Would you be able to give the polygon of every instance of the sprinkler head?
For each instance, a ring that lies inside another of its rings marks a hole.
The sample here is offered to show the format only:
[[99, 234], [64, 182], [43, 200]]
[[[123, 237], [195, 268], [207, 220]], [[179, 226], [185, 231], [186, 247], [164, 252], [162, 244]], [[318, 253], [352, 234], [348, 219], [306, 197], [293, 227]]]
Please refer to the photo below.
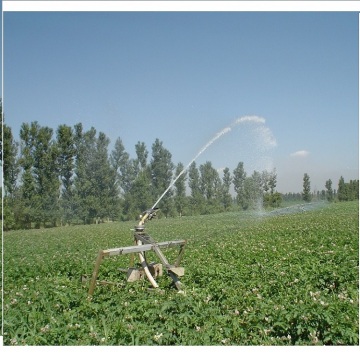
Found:
[[156, 216], [156, 212], [160, 209], [157, 207], [153, 208], [148, 209], [141, 214], [140, 217], [141, 219], [144, 215], [148, 214], [147, 219], [150, 220]]
[[154, 218], [155, 216], [156, 218], [157, 213], [156, 213], [159, 208], [154, 208], [146, 211], [150, 212], [149, 213], [148, 220], [150, 220]]

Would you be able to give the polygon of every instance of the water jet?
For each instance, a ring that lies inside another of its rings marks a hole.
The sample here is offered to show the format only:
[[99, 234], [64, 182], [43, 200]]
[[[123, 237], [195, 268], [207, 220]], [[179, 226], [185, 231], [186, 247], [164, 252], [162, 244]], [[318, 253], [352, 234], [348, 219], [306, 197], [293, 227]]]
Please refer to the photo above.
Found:
[[[273, 137], [269, 129], [264, 126], [266, 119], [253, 115], [248, 115], [239, 118], [215, 134], [198, 152], [195, 156], [177, 176], [172, 180], [170, 184], [156, 201], [151, 208], [142, 213], [138, 225], [133, 229], [134, 233], [134, 246], [117, 248], [105, 250], [100, 250], [98, 255], [90, 282], [89, 295], [92, 296], [96, 285], [98, 283], [97, 278], [99, 273], [100, 265], [104, 258], [117, 255], [132, 254], [129, 270], [127, 269], [127, 281], [140, 280], [146, 276], [154, 289], [159, 288], [155, 278], [163, 274], [163, 268], [172, 280], [177, 289], [181, 291], [182, 285], [178, 277], [184, 276], [184, 268], [180, 267], [180, 262], [183, 256], [186, 243], [186, 240], [176, 240], [161, 242], [156, 242], [152, 237], [145, 233], [145, 222], [154, 218], [158, 210], [157, 205], [176, 182], [199, 156], [204, 152], [215, 142], [223, 136], [228, 133], [236, 126], [244, 124], [256, 124], [259, 132], [266, 142], [269, 147], [276, 146], [276, 141]], [[174, 264], [170, 264], [160, 248], [164, 248], [175, 247], [180, 245], [180, 250], [177, 258]], [[155, 252], [161, 263], [149, 264], [146, 259], [146, 251], [151, 251]], [[141, 268], [133, 268], [134, 259], [133, 256], [136, 252], [139, 256]]]

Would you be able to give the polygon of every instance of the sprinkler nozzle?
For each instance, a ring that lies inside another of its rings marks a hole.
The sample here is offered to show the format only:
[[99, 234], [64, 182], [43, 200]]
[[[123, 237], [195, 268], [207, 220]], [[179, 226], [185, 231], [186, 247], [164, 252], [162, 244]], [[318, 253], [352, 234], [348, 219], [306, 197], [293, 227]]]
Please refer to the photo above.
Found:
[[156, 215], [156, 211], [160, 208], [155, 208], [157, 207], [153, 208], [152, 208], [145, 211], [140, 215], [140, 219], [139, 226], [143, 226], [146, 220], [150, 220], [154, 218]]
[[155, 207], [155, 208], [148, 209], [141, 214], [140, 217], [140, 218], [144, 218], [145, 216], [145, 219], [151, 220], [152, 218], [156, 217], [156, 211], [160, 208]]

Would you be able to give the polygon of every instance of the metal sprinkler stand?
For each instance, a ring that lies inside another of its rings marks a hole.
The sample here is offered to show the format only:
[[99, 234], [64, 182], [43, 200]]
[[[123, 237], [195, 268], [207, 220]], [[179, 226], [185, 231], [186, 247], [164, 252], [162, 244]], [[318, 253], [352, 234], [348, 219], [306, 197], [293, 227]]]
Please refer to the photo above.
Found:
[[[184, 275], [184, 268], [179, 266], [184, 253], [184, 249], [186, 244], [186, 240], [179, 240], [167, 241], [158, 243], [145, 232], [145, 221], [153, 219], [156, 215], [157, 208], [146, 210], [142, 215], [139, 223], [134, 230], [134, 246], [109, 249], [105, 250], [100, 250], [97, 258], [90, 282], [88, 294], [92, 296], [96, 285], [100, 266], [103, 259], [110, 256], [132, 254], [129, 270], [127, 268], [127, 281], [130, 282], [142, 279], [146, 276], [154, 288], [159, 287], [155, 280], [156, 276], [161, 276], [164, 268], [167, 273], [173, 281], [177, 289], [180, 290], [182, 285], [178, 278]], [[170, 248], [170, 247], [180, 246], [180, 250], [177, 258], [174, 264], [170, 264], [160, 248]], [[155, 263], [147, 264], [145, 252], [150, 250], [154, 251], [159, 259], [161, 263]], [[133, 257], [135, 253], [139, 253], [141, 268], [137, 268], [133, 267]]]

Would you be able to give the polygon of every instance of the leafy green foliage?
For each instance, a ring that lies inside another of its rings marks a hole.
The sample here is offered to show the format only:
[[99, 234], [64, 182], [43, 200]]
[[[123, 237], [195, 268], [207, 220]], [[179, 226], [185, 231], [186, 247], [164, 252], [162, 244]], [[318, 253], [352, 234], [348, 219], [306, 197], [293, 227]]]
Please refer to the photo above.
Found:
[[309, 175], [306, 173], [305, 172], [303, 179], [303, 189], [302, 196], [304, 201], [309, 202], [311, 201], [311, 194], [310, 179]]
[[[167, 276], [160, 277], [158, 282], [162, 291], [148, 291], [149, 284], [146, 280], [134, 283], [126, 283], [124, 274], [117, 269], [129, 266], [129, 257], [121, 256], [105, 259], [100, 269], [99, 280], [116, 281], [117, 285], [97, 286], [92, 301], [87, 298], [88, 285], [79, 282], [80, 274], [91, 274], [98, 250], [115, 247], [132, 245], [131, 222], [9, 232], [4, 234], [4, 344], [9, 345], [329, 345], [359, 345], [358, 262], [359, 258], [358, 239], [358, 202], [352, 202], [332, 203], [321, 209], [277, 216], [261, 217], [252, 212], [226, 213], [214, 215], [155, 220], [147, 224], [147, 232], [159, 241], [184, 238], [188, 242], [182, 264], [185, 268], [184, 291], [178, 293]], [[165, 253], [169, 260], [175, 259], [177, 251], [169, 248]], [[149, 253], [149, 260], [156, 260], [155, 254]]]

